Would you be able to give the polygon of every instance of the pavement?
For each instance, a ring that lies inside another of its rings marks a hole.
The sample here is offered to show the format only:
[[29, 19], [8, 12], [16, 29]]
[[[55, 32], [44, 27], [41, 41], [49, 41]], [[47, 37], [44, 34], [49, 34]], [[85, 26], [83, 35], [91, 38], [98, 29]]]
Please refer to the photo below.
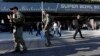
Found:
[[[62, 31], [62, 35], [63, 36], [59, 37], [57, 35], [53, 38], [52, 39], [52, 46], [50, 47], [45, 47], [44, 44], [44, 40], [39, 37], [40, 36], [36, 37], [34, 35], [34, 38], [30, 38], [33, 37], [34, 33], [33, 35], [25, 35], [29, 33], [24, 33], [24, 37], [28, 36], [27, 37], [31, 36], [30, 37], [29, 39], [25, 38], [25, 40], [28, 50], [28, 52], [22, 54], [20, 53], [12, 53], [10, 52], [14, 50], [14, 44], [13, 39], [6, 40], [4, 41], [0, 41], [0, 56], [100, 56], [100, 30], [82, 30], [82, 33], [85, 38], [83, 39], [80, 38], [78, 34], [76, 39], [73, 39], [73, 35], [75, 31]], [[4, 33], [2, 34], [1, 32], [2, 36], [0, 35], [1, 37], [3, 37], [1, 36], [5, 37], [5, 35], [9, 37], [11, 37], [11, 34], [7, 33], [6, 34]]]

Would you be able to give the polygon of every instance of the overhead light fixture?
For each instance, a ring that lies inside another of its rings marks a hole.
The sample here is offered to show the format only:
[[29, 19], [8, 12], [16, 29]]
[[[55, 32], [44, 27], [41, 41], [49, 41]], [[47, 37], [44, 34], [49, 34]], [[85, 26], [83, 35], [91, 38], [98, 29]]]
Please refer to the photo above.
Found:
[[92, 0], [90, 1], [95, 1], [96, 2], [100, 1], [100, 0]]

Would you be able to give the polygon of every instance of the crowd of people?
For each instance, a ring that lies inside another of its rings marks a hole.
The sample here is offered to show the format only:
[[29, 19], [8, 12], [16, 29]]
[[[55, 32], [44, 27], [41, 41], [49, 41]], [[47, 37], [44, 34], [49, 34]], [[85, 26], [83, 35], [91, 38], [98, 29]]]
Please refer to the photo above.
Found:
[[[12, 52], [16, 53], [14, 52], [20, 52], [24, 53], [27, 52], [27, 48], [25, 44], [25, 42], [22, 35], [23, 33], [23, 26], [25, 22], [25, 20], [24, 15], [20, 12], [18, 11], [18, 7], [14, 6], [16, 7], [10, 8], [11, 12], [13, 12], [13, 14], [11, 15], [7, 15], [7, 17], [9, 20], [11, 26], [13, 30], [13, 36], [15, 40], [14, 39], [15, 45], [15, 50]], [[35, 25], [37, 25], [37, 29], [36, 36], [39, 36], [37, 35], [41, 36], [42, 34], [43, 33], [44, 33], [45, 43], [44, 45], [47, 47], [48, 47], [52, 46], [51, 39], [51, 38], [56, 36], [57, 34], [60, 38], [62, 36], [61, 32], [61, 28], [62, 26], [60, 22], [61, 21], [54, 21], [52, 17], [51, 18], [51, 14], [50, 16], [48, 12], [44, 10], [43, 12], [42, 10], [43, 16], [43, 17], [42, 21], [40, 21]], [[76, 25], [75, 23], [76, 27], [76, 31], [73, 37], [73, 39], [76, 39], [76, 36], [79, 31], [81, 38], [85, 38], [82, 36], [81, 30], [81, 26], [80, 22], [81, 24], [80, 19], [80, 15], [77, 15], [75, 22], [76, 20]], [[28, 31], [30, 31], [29, 34], [33, 34], [32, 31], [32, 26], [31, 26], [30, 30], [31, 28], [31, 30]], [[21, 47], [22, 45], [23, 49], [21, 51]], [[52, 31], [53, 34], [51, 34]]]
[[[18, 11], [18, 7], [14, 6], [16, 7], [10, 8], [10, 9], [13, 14], [7, 15], [8, 20], [9, 18], [10, 25], [13, 31], [13, 36], [15, 40], [14, 43], [15, 41], [15, 50], [13, 51], [14, 53], [17, 52], [27, 52], [27, 48], [25, 44], [25, 42], [22, 35], [23, 33], [23, 26], [25, 22], [25, 20], [24, 15], [20, 12]], [[45, 11], [43, 11], [43, 21], [37, 23], [37, 31], [36, 36], [40, 35], [41, 37], [41, 31], [46, 34], [45, 35], [44, 38], [45, 36], [45, 46], [50, 47], [52, 45], [51, 41], [51, 37], [55, 36], [50, 33], [52, 31], [53, 31], [55, 35], [56, 31], [58, 35], [59, 34], [60, 37], [61, 35], [61, 30], [60, 32], [61, 26], [61, 25], [59, 21], [55, 22], [52, 22], [54, 21], [50, 19], [50, 15]], [[32, 31], [32, 27], [31, 25], [29, 32], [29, 34], [33, 34]], [[23, 49], [21, 51], [21, 47], [22, 45]], [[55, 25], [56, 23], [56, 27]], [[50, 30], [51, 29], [53, 30]]]

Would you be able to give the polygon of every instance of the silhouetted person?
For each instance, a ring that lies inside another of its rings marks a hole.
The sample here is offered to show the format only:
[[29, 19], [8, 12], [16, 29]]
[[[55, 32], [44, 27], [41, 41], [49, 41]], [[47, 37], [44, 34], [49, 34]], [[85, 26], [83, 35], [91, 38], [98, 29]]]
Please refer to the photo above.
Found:
[[46, 43], [45, 41], [45, 46], [48, 46], [46, 47], [51, 46], [51, 40], [50, 31], [49, 31], [52, 26], [52, 21], [49, 15], [46, 11], [43, 11], [43, 16], [45, 17], [43, 17], [44, 29], [43, 29], [45, 33]]
[[41, 22], [37, 22], [37, 29], [36, 36], [40, 35], [41, 37], [41, 32], [43, 28], [43, 23]]
[[54, 31], [53, 36], [55, 36], [56, 32], [58, 35], [58, 27], [57, 22], [53, 22], [53, 33]]
[[85, 38], [82, 36], [81, 30], [82, 22], [80, 20], [80, 15], [77, 15], [77, 19], [75, 21], [75, 25], [76, 29], [73, 39], [76, 39], [76, 36], [79, 31], [79, 33], [81, 38]]
[[[27, 49], [25, 43], [25, 42], [22, 36], [23, 32], [23, 26], [25, 19], [24, 21], [24, 17], [22, 13], [18, 11], [18, 7], [12, 7], [14, 8], [10, 8], [10, 9], [13, 13], [12, 17], [11, 15], [9, 16], [8, 14], [8, 18], [10, 22], [13, 27], [13, 36], [15, 40], [15, 51], [14, 49], [13, 53], [17, 52], [21, 52], [19, 51], [23, 52], [23, 53], [27, 51]], [[22, 45], [23, 49], [24, 50], [20, 51], [22, 50], [20, 49]]]
[[31, 24], [29, 24], [29, 34], [32, 34], [33, 36], [33, 28]]
[[58, 32], [56, 32], [60, 35], [58, 36], [61, 37], [61, 24], [58, 20], [57, 23]]

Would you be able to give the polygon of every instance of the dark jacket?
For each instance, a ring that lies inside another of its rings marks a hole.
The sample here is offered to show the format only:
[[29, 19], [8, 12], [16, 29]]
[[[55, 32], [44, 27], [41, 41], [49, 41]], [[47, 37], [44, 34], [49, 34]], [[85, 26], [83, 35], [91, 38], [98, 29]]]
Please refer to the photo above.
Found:
[[14, 23], [13, 23], [16, 27], [20, 27], [23, 26], [24, 22], [25, 23], [24, 15], [20, 12], [19, 11], [16, 13], [16, 17], [14, 19]]

